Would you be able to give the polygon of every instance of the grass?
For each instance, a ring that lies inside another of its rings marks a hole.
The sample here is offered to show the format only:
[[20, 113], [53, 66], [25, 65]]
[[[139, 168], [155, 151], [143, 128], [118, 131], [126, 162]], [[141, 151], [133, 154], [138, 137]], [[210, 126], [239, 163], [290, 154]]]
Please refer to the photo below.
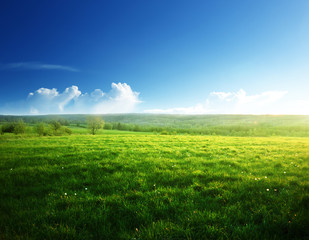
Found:
[[38, 137], [34, 136], [15, 136], [8, 134], [0, 137], [0, 230], [0, 239], [200, 239], [304, 239], [309, 237], [309, 181], [309, 138], [298, 138], [270, 137], [266, 138], [240, 137], [161, 135], [113, 131], [104, 131], [103, 134], [93, 136], [81, 133], [68, 136]]

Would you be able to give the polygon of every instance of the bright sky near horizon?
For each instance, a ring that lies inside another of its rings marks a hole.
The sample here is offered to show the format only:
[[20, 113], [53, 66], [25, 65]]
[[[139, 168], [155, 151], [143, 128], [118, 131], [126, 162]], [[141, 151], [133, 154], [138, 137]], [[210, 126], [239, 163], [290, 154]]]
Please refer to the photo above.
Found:
[[125, 113], [130, 112], [153, 113], [206, 114], [216, 113], [229, 114], [309, 114], [309, 0], [262, 0], [256, 1], [224, 0], [212, 1], [200, 0], [98, 1], [35, 1], [31, 0], [25, 1], [10, 0], [2, 2], [0, 6], [0, 114], [99, 113]]

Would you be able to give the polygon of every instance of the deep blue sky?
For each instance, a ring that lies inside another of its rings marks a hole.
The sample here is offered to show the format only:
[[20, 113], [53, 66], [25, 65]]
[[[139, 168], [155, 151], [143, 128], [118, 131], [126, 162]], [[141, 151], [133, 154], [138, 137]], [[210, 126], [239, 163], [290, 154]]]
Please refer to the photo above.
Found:
[[[9, 105], [11, 109], [22, 101], [27, 101], [28, 94], [40, 88], [57, 89], [61, 94], [67, 87], [76, 86], [83, 93], [90, 93], [95, 89], [100, 89], [106, 93], [110, 92], [112, 83], [126, 83], [132, 90], [140, 93], [138, 97], [139, 103], [129, 111], [141, 111], [155, 109], [191, 108], [201, 103], [206, 114], [206, 99], [213, 101], [212, 109], [223, 107], [217, 105], [232, 101], [239, 105], [239, 101], [250, 102], [254, 97], [259, 101], [265, 92], [271, 91], [280, 95], [272, 102], [279, 101], [274, 107], [291, 104], [290, 108], [295, 108], [291, 102], [303, 104], [301, 108], [309, 107], [308, 91], [309, 87], [309, 0], [279, 0], [239, 1], [233, 0], [205, 1], [161, 0], [146, 1], [19, 1], [1, 1], [0, 8], [0, 82], [0, 106]], [[211, 92], [221, 92], [230, 93], [231, 99], [219, 103], [210, 98], [219, 96]], [[248, 98], [239, 99], [239, 89], [244, 89]], [[0, 108], [1, 113], [11, 113], [4, 107]], [[245, 109], [260, 105], [254, 102], [252, 106], [246, 105]], [[272, 113], [270, 108], [267, 113]]]

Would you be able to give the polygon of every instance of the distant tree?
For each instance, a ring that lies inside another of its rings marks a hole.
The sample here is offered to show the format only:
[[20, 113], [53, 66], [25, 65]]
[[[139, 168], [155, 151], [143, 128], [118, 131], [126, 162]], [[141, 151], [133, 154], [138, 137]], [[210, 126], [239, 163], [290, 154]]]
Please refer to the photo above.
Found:
[[63, 134], [70, 135], [72, 134], [72, 130], [69, 128], [65, 126], [64, 125], [61, 129], [61, 131]]
[[45, 128], [45, 124], [42, 122], [38, 123], [37, 123], [35, 127], [36, 134], [37, 132], [39, 136], [43, 136], [46, 132]]
[[23, 120], [22, 119], [18, 121], [14, 124], [14, 133], [17, 134], [21, 134], [25, 133], [26, 127], [26, 126]]
[[15, 126], [15, 122], [7, 122], [3, 124], [1, 130], [1, 132], [2, 134], [7, 133], [13, 133], [14, 131]]
[[90, 129], [91, 134], [95, 135], [95, 134], [99, 129], [103, 128], [104, 124], [104, 120], [101, 118], [97, 116], [89, 116], [87, 119], [87, 125], [88, 129]]
[[113, 127], [114, 126], [110, 123], [105, 123], [104, 125], [104, 129], [111, 130]]
[[52, 122], [51, 120], [50, 127], [53, 132], [53, 134], [57, 135], [59, 131], [61, 128], [61, 123], [59, 121], [53, 120]]

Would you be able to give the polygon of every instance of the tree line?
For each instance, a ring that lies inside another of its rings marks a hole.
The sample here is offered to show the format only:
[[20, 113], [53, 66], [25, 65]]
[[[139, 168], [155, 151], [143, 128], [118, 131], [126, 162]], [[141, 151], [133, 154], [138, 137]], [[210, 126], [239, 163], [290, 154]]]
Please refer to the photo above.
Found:
[[[100, 115], [82, 115], [64, 119], [59, 116], [50, 116], [50, 118], [43, 116], [33, 117], [23, 116], [20, 120], [15, 116], [0, 116], [1, 134], [7, 133], [24, 134], [27, 130], [27, 126], [31, 126], [38, 135], [42, 136], [46, 136], [70, 134], [74, 131], [74, 127], [81, 128], [88, 128], [89, 133], [95, 135], [100, 129], [141, 132], [153, 132], [164, 135], [173, 134], [208, 135], [233, 136], [282, 136], [309, 137], [309, 119], [304, 116], [279, 116], [276, 123], [272, 121], [256, 122], [249, 122], [256, 118], [249, 116], [243, 116], [245, 120], [239, 121], [240, 116], [236, 116], [216, 117], [222, 121], [216, 124], [212, 124], [215, 117], [210, 117], [211, 121], [201, 123], [201, 117], [196, 117], [196, 122], [194, 122], [195, 116], [186, 117], [186, 121], [179, 122], [178, 120], [183, 118], [180, 116], [170, 116], [170, 119], [166, 116], [158, 118], [153, 115], [153, 123], [147, 122], [142, 124], [137, 121], [133, 121], [140, 115], [130, 115], [128, 116], [133, 122], [128, 124], [124, 114], [119, 117], [115, 116], [108, 118], [110, 120], [119, 120], [123, 121], [104, 121]], [[159, 124], [158, 119], [162, 119], [163, 123]], [[164, 124], [164, 119], [170, 123]], [[258, 119], [262, 119], [259, 115]], [[268, 118], [266, 115], [264, 118]], [[297, 119], [299, 120], [293, 123]]]

